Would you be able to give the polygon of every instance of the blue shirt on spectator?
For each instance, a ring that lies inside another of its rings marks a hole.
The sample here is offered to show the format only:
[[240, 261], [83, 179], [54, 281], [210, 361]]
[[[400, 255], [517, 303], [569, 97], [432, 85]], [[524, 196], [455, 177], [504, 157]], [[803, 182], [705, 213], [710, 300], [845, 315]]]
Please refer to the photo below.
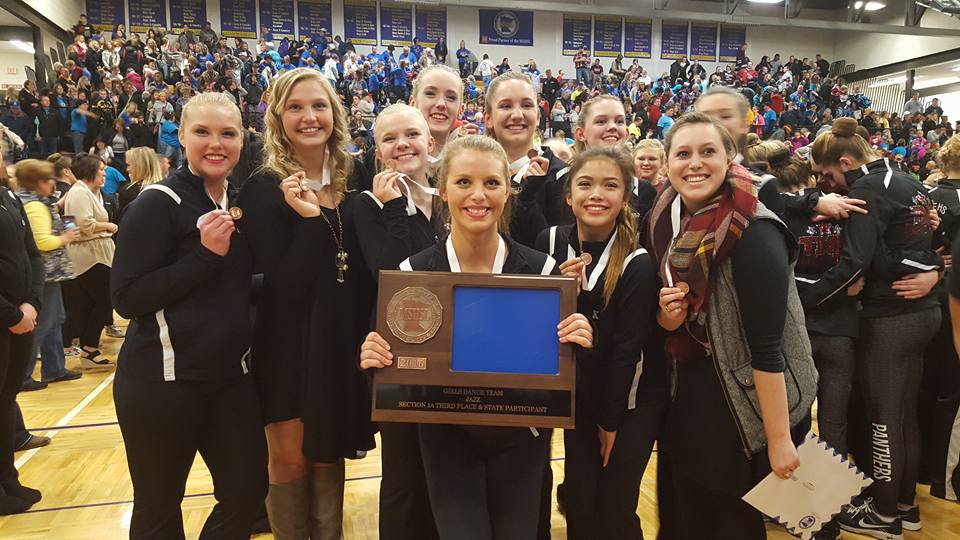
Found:
[[87, 131], [87, 117], [75, 109], [71, 114], [71, 131], [85, 134]]
[[160, 133], [159, 137], [161, 141], [171, 147], [179, 149], [180, 145], [177, 133], [178, 133], [179, 126], [174, 122], [168, 120], [164, 120], [160, 128]]
[[127, 180], [119, 170], [113, 167], [108, 165], [105, 170], [104, 184], [101, 188], [101, 192], [108, 195], [114, 194], [118, 191], [120, 184], [127, 182]]

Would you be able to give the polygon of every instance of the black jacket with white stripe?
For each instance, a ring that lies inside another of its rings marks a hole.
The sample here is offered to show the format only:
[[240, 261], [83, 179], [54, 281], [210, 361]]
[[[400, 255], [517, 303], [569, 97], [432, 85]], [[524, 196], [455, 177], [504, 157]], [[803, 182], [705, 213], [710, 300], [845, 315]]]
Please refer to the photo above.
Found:
[[218, 256], [201, 245], [197, 222], [201, 216], [219, 207], [207, 194], [201, 179], [182, 166], [163, 181], [145, 188], [129, 206], [119, 236], [111, 277], [112, 297], [116, 311], [131, 321], [119, 358], [117, 375], [156, 381], [190, 380], [194, 381], [229, 380], [247, 373], [247, 357], [251, 341], [250, 314], [251, 260], [240, 222], [230, 241], [230, 248], [226, 256]]
[[821, 305], [836, 295], [846, 294], [846, 289], [860, 278], [865, 277], [865, 287], [860, 297], [863, 305], [862, 317], [882, 317], [914, 312], [936, 306], [938, 301], [932, 293], [918, 300], [906, 300], [898, 296], [891, 284], [907, 275], [942, 268], [942, 261], [932, 249], [933, 229], [928, 212], [932, 206], [928, 193], [919, 182], [907, 175], [891, 168], [888, 159], [881, 159], [861, 166], [862, 175], [852, 181], [848, 172], [849, 197], [867, 201], [868, 214], [852, 213], [845, 226], [839, 262], [800, 293], [805, 309]]
[[[590, 320], [594, 330], [594, 349], [577, 348], [577, 408], [586, 407], [599, 419], [600, 427], [607, 431], [617, 431], [625, 414], [639, 403], [664, 402], [668, 396], [668, 373], [664, 345], [664, 334], [655, 320], [660, 282], [650, 257], [645, 249], [639, 248], [627, 256], [609, 304], [605, 306], [603, 296], [610, 254], [606, 247], [614, 242], [612, 236], [605, 242], [583, 242], [583, 249], [593, 257], [578, 297], [578, 311]], [[539, 235], [536, 246], [540, 251], [548, 251], [556, 261], [565, 261], [580, 254], [576, 224], [548, 228]]]

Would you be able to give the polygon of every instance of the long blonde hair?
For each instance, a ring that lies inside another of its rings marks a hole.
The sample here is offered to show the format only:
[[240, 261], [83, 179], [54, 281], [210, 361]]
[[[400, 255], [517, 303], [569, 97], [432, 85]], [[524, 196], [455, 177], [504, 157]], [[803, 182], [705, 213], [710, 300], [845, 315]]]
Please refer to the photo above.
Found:
[[140, 183], [141, 188], [163, 180], [159, 159], [154, 151], [147, 147], [136, 147], [127, 151], [125, 156], [128, 166], [133, 165], [136, 171], [136, 178], [132, 173], [130, 177], [131, 184]]
[[265, 126], [263, 152], [263, 168], [271, 171], [282, 179], [302, 170], [302, 166], [294, 154], [293, 146], [282, 125], [282, 114], [291, 91], [296, 84], [305, 81], [315, 81], [320, 85], [326, 95], [333, 113], [333, 129], [325, 146], [333, 163], [329, 165], [332, 185], [337, 193], [345, 193], [348, 176], [352, 173], [353, 161], [347, 150], [347, 144], [350, 140], [344, 106], [329, 82], [319, 71], [308, 68], [298, 68], [282, 74], [271, 85], [271, 99], [264, 117]]
[[604, 308], [609, 304], [622, 273], [624, 261], [638, 247], [638, 225], [632, 209], [629, 205], [633, 190], [633, 167], [628, 155], [619, 147], [595, 147], [579, 153], [573, 158], [564, 188], [566, 196], [571, 193], [572, 183], [581, 169], [588, 163], [598, 160], [610, 160], [620, 172], [624, 188], [624, 199], [615, 222], [616, 239], [612, 247], [608, 266], [606, 270], [603, 294]]

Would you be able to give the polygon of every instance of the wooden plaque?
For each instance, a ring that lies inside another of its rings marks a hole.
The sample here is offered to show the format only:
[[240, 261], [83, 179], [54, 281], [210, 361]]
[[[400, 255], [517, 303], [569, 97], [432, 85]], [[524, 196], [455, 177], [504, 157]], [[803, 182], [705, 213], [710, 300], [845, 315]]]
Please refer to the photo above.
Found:
[[575, 382], [574, 345], [558, 343], [557, 324], [576, 311], [576, 282], [573, 277], [429, 272], [384, 271], [380, 272], [376, 330], [390, 345], [394, 363], [374, 372], [372, 420], [379, 421], [497, 426], [574, 428]]

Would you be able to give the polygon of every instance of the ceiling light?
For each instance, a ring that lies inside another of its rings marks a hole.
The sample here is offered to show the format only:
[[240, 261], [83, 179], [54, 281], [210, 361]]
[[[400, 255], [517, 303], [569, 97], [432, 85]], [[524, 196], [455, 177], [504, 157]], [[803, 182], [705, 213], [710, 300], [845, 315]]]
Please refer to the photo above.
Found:
[[784, 0], [747, 0], [752, 3], [767, 4], [778, 4], [782, 2]]
[[876, 11], [884, 8], [887, 6], [883, 2], [875, 1], [867, 1], [864, 8], [864, 2], [858, 0], [858, 1], [854, 3], [854, 9], [858, 9], [858, 10], [862, 8], [866, 11]]
[[932, 79], [926, 79], [921, 82], [914, 85], [914, 89], [923, 89], [960, 82], [960, 77], [953, 76], [955, 77], [951, 77]]
[[35, 50], [32, 45], [22, 41], [18, 40], [12, 40], [9, 42], [16, 47], [30, 54], [34, 54]]

